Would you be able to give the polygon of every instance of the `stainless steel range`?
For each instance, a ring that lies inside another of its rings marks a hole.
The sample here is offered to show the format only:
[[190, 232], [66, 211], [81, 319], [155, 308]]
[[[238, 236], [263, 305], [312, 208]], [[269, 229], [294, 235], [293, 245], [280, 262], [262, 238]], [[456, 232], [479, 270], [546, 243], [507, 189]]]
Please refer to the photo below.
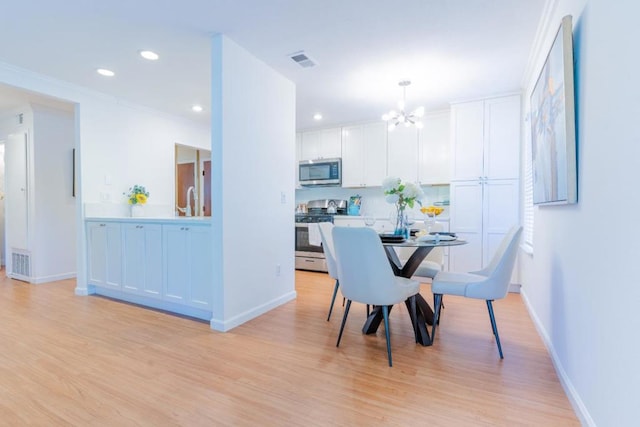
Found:
[[324, 222], [333, 222], [333, 216], [336, 214], [346, 214], [347, 210], [347, 200], [324, 199], [310, 201], [306, 205], [307, 213], [297, 213], [295, 216], [295, 268], [301, 270], [309, 270], [313, 271], [328, 272], [326, 262], [322, 247], [309, 243], [309, 224]]

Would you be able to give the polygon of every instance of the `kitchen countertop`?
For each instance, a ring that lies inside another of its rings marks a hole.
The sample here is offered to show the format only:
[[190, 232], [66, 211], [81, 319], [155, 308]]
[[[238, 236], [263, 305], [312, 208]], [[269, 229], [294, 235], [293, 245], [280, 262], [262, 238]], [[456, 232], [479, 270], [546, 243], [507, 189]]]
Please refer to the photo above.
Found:
[[[343, 220], [341, 219], [347, 220], [351, 219], [358, 220], [364, 220], [365, 216], [359, 215], [335, 215], [333, 219]], [[372, 215], [377, 221], [389, 221], [389, 216], [380, 216]], [[449, 221], [449, 216], [436, 216], [436, 222], [441, 221]], [[418, 217], [414, 220], [422, 222], [424, 218]]]
[[211, 225], [211, 217], [181, 217], [177, 216], [155, 217], [117, 217], [98, 216], [94, 217], [85, 217], [85, 221], [106, 221], [128, 223], [185, 223], [194, 224]]

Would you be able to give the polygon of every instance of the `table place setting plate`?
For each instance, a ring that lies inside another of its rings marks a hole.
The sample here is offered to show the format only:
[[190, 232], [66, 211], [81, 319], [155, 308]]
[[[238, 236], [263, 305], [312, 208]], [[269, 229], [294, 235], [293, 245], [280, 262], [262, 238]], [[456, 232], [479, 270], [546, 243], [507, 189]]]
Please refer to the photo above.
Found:
[[418, 236], [417, 235], [415, 240], [419, 242], [445, 241], [452, 241], [457, 239], [457, 236], [449, 234], [428, 234], [426, 235]]
[[405, 237], [401, 235], [398, 235], [390, 233], [381, 233], [379, 235], [383, 243], [401, 243], [405, 241]]

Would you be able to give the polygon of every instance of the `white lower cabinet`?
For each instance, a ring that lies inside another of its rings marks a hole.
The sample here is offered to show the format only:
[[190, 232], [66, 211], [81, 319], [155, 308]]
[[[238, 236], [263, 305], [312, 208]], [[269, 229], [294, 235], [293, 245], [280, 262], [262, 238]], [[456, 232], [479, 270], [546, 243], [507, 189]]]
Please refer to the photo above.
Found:
[[158, 224], [126, 224], [122, 225], [123, 281], [123, 290], [154, 298], [162, 298], [162, 226]]
[[211, 265], [212, 247], [210, 227], [187, 225], [165, 225], [163, 232], [164, 262], [165, 277], [164, 298], [168, 301], [188, 305], [195, 308], [210, 310], [212, 306], [212, 276]]
[[86, 226], [88, 243], [88, 283], [94, 285], [110, 289], [120, 290], [122, 285], [121, 225], [118, 223], [113, 223], [101, 221], [88, 221]]
[[136, 303], [209, 320], [213, 304], [212, 273], [212, 240], [210, 224], [171, 223], [148, 220], [133, 221], [122, 219], [99, 221], [87, 219], [88, 283], [96, 287], [96, 293]]
[[489, 263], [501, 241], [511, 227], [519, 223], [519, 184], [517, 179], [507, 179], [503, 180], [480, 180], [451, 182], [451, 190], [450, 227], [462, 239], [469, 242], [465, 245], [457, 246], [450, 251], [450, 270], [455, 271], [478, 271]]

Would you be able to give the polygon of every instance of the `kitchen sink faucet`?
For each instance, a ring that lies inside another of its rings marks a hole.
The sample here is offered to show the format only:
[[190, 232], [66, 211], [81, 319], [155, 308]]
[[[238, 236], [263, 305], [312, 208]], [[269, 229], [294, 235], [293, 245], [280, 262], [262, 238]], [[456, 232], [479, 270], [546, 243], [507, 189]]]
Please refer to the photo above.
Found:
[[185, 213], [185, 216], [190, 217], [192, 216], [192, 213], [190, 201], [191, 197], [190, 195], [193, 194], [193, 198], [194, 204], [195, 205], [197, 201], [197, 195], [195, 194], [195, 190], [194, 186], [190, 186], [187, 191], [186, 198], [186, 207], [184, 208], [177, 206], [178, 211]]

